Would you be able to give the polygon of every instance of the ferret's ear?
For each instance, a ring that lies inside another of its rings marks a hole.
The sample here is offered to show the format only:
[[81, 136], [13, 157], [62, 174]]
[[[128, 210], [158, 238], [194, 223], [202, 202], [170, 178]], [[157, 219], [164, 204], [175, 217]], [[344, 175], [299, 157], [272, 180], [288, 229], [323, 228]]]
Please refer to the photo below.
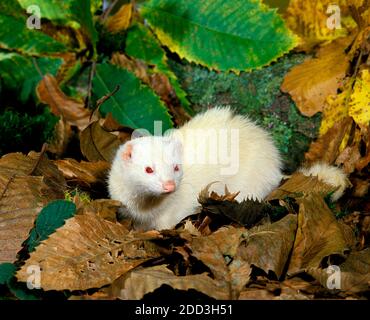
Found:
[[127, 161], [131, 159], [132, 155], [133, 145], [131, 143], [127, 142], [125, 145], [125, 146], [122, 153], [122, 159], [125, 161]]

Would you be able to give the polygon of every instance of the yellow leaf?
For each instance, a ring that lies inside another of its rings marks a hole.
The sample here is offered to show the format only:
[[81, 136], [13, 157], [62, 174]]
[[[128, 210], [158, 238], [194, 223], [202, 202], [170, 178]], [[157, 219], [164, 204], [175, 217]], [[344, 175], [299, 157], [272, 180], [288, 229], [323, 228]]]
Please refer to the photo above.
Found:
[[335, 125], [334, 124], [340, 121], [348, 116], [348, 106], [346, 106], [346, 100], [349, 95], [348, 89], [337, 95], [331, 95], [327, 97], [326, 102], [324, 106], [322, 117], [321, 126], [320, 125], [319, 135], [322, 136], [331, 128]]
[[287, 74], [281, 87], [282, 91], [287, 92], [291, 95], [301, 113], [307, 116], [312, 116], [318, 112], [322, 111], [325, 102], [326, 96], [336, 94], [337, 90], [345, 76], [348, 65], [348, 61], [344, 51], [348, 44], [347, 38], [345, 41], [335, 42], [321, 49], [318, 54], [318, 58], [309, 59], [294, 68]]
[[370, 75], [369, 70], [366, 69], [361, 72], [361, 78], [358, 78], [355, 83], [353, 92], [350, 99], [349, 106], [349, 114], [354, 120], [357, 124], [365, 126], [369, 124], [370, 120]]
[[[301, 42], [300, 47], [305, 50], [309, 50], [319, 43], [325, 41], [332, 41], [348, 34], [347, 24], [342, 23], [344, 18], [348, 20], [351, 18], [347, 11], [347, 4], [345, 0], [338, 0], [333, 7], [333, 0], [312, 0], [308, 1], [296, 0], [291, 0], [287, 9], [286, 16], [287, 26], [298, 35], [300, 36], [302, 42]], [[340, 18], [340, 26], [335, 27], [330, 24], [334, 23], [336, 17]], [[353, 26], [353, 24], [348, 24], [349, 26]]]
[[115, 33], [126, 30], [129, 27], [132, 15], [132, 5], [133, 4], [129, 3], [122, 6], [117, 13], [107, 19], [106, 27], [110, 32]]

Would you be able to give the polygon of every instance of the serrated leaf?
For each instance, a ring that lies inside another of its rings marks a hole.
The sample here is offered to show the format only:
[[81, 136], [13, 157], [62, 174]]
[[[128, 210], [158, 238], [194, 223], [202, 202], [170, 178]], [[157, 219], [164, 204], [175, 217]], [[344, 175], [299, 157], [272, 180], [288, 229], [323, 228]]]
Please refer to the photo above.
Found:
[[50, 203], [45, 207], [41, 211], [38, 216], [36, 220], [34, 230], [33, 228], [27, 241], [28, 248], [31, 253], [39, 244], [43, 240], [44, 240], [58, 228], [64, 224], [65, 220], [71, 218], [74, 214], [76, 210], [76, 205], [71, 202], [63, 200], [57, 200]]
[[[93, 45], [95, 45], [97, 38], [97, 33], [95, 29], [91, 11], [92, 9], [90, 0], [68, 0], [64, 1], [54, 0], [18, 0], [19, 4], [25, 9], [31, 5], [36, 5], [40, 7], [42, 18], [46, 18], [52, 21], [56, 24], [65, 25], [69, 26], [77, 30], [81, 30], [84, 35], [90, 40]], [[95, 0], [94, 5], [96, 7]]]
[[[41, 79], [41, 75], [39, 75], [33, 62], [31, 57], [27, 57], [14, 53], [6, 53], [0, 52], [0, 60], [1, 78], [6, 88], [19, 92], [20, 101], [25, 102], [27, 101], [31, 94], [35, 95], [35, 88]], [[38, 57], [34, 59], [43, 74], [49, 73], [55, 76], [62, 63], [62, 59], [58, 58], [44, 57]], [[21, 64], [22, 68], [19, 67]]]
[[47, 239], [40, 243], [16, 275], [19, 281], [26, 282], [29, 276], [26, 269], [31, 265], [39, 265], [41, 269], [41, 288], [45, 290], [85, 290], [91, 288], [98, 288], [111, 283], [120, 276], [147, 260], [158, 257], [159, 253], [149, 240], [161, 238], [159, 233], [155, 231], [144, 233], [136, 233], [130, 232], [122, 225], [110, 222], [93, 215], [77, 215], [66, 221], [65, 225], [60, 228]]
[[66, 186], [64, 179], [54, 164], [45, 158], [40, 159], [38, 154], [32, 153], [28, 156], [23, 155], [19, 153], [13, 153], [5, 156], [0, 159], [0, 252], [0, 262], [15, 262], [17, 254], [22, 247], [22, 243], [26, 240], [37, 216], [41, 209], [49, 202], [58, 198], [65, 197], [63, 193]]
[[18, 52], [28, 55], [39, 55], [64, 52], [66, 48], [62, 43], [58, 42], [49, 36], [36, 29], [28, 29], [25, 19], [15, 17], [6, 15], [0, 12], [0, 48], [11, 50], [15, 50]]
[[99, 64], [96, 68], [96, 74], [93, 81], [93, 91], [95, 96], [100, 98], [113, 91], [118, 84], [121, 85], [120, 90], [116, 93], [100, 107], [100, 111], [104, 114], [112, 113], [113, 117], [122, 125], [135, 129], [142, 128], [146, 129], [153, 134], [154, 130], [154, 121], [162, 121], [162, 133], [173, 126], [170, 116], [165, 106], [155, 94], [145, 85], [141, 84], [140, 80], [132, 73], [128, 71], [110, 64], [109, 63]]
[[166, 54], [158, 41], [149, 29], [140, 24], [136, 24], [128, 30], [126, 42], [126, 51], [129, 56], [145, 61], [148, 64], [155, 66], [154, 71], [161, 73], [167, 76], [176, 93], [177, 96], [183, 106], [190, 115], [194, 113], [190, 106], [190, 104], [186, 97], [187, 95], [185, 91], [181, 87], [176, 76], [168, 66]]
[[292, 33], [287, 29], [281, 17], [276, 14], [276, 10], [270, 9], [260, 1], [250, 0], [237, 0], [233, 1], [211, 0], [192, 2], [185, 0], [150, 0], [142, 5], [140, 12], [152, 28], [163, 45], [187, 60], [201, 64], [213, 69], [224, 71], [232, 70], [236, 72], [250, 70], [267, 65], [292, 49], [296, 45], [296, 40]]

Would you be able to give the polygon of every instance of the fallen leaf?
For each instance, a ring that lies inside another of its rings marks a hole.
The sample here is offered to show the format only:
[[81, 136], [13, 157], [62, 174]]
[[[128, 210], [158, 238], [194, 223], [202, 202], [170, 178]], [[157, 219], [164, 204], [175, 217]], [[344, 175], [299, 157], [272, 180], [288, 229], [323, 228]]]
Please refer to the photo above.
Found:
[[206, 215], [213, 214], [212, 219], [216, 216], [226, 219], [225, 222], [230, 222], [230, 220], [248, 228], [258, 223], [264, 218], [268, 217], [268, 214], [271, 210], [271, 206], [267, 203], [248, 199], [241, 202], [236, 201], [235, 199], [239, 193], [230, 193], [225, 185], [225, 191], [223, 195], [219, 195], [213, 191], [209, 194], [209, 188], [211, 187], [212, 183], [206, 186], [198, 195], [198, 202], [202, 205], [202, 210]]
[[0, 159], [0, 262], [14, 262], [17, 258], [17, 254], [20, 250], [24, 241], [26, 240], [38, 214], [45, 205], [50, 201], [64, 197], [64, 192], [66, 185], [63, 177], [52, 162], [47, 159], [44, 155], [31, 152], [28, 156], [18, 153], [7, 154]]
[[273, 293], [266, 289], [254, 288], [247, 288], [247, 289], [241, 292], [239, 298], [239, 300], [271, 300], [275, 298], [275, 296]]
[[102, 160], [110, 163], [112, 161], [116, 151], [121, 144], [121, 142], [117, 136], [103, 129], [99, 121], [94, 121], [85, 129], [81, 132], [80, 137], [80, 146], [82, 153], [88, 160], [93, 162]]
[[64, 159], [62, 160], [55, 160], [54, 162], [58, 168], [63, 174], [66, 180], [75, 182], [80, 185], [92, 186], [91, 184], [101, 183], [105, 183], [108, 171], [110, 167], [109, 163], [105, 161], [101, 161], [89, 162], [83, 161], [79, 162], [73, 159]]
[[78, 127], [81, 131], [89, 124], [90, 120], [89, 120], [91, 112], [85, 108], [83, 103], [78, 102], [78, 101], [66, 96], [61, 90], [55, 78], [51, 74], [46, 74], [40, 82], [37, 87], [36, 91], [40, 101], [43, 103], [48, 104], [51, 108], [52, 113], [58, 116], [62, 116], [67, 122]]
[[269, 194], [266, 199], [268, 201], [279, 199], [283, 199], [287, 197], [297, 198], [303, 196], [308, 193], [318, 193], [324, 196], [335, 190], [335, 187], [324, 183], [315, 176], [306, 176], [300, 172], [296, 172], [287, 180], [280, 186]]
[[62, 156], [66, 150], [69, 143], [74, 133], [70, 124], [65, 121], [67, 120], [63, 119], [59, 119], [59, 120], [54, 129], [54, 134], [52, 140], [48, 143], [47, 150], [52, 153], [53, 153], [58, 157]]
[[360, 150], [361, 136], [360, 129], [359, 131], [356, 127], [353, 139], [351, 144], [344, 148], [344, 149], [338, 156], [335, 161], [336, 166], [342, 166], [343, 171], [347, 174], [350, 174], [356, 170], [356, 167], [360, 159], [362, 158]]
[[350, 117], [346, 117], [346, 118], [342, 120], [335, 123], [333, 127], [328, 130], [325, 134], [320, 137], [315, 141], [311, 143], [309, 150], [305, 154], [305, 160], [309, 163], [313, 163], [318, 161], [322, 161], [329, 164], [333, 164], [337, 158], [340, 152], [340, 147], [342, 144], [343, 140], [350, 132], [353, 121]]
[[117, 220], [117, 214], [118, 210], [121, 206], [121, 202], [115, 200], [107, 199], [98, 199], [90, 202], [86, 205], [83, 206], [79, 208], [78, 209], [77, 213], [86, 215], [89, 214], [95, 215], [112, 222], [116, 222]]
[[[350, 31], [356, 27], [356, 25], [348, 13], [348, 8], [345, 0], [340, 0], [335, 4], [338, 6], [330, 10], [329, 6], [334, 4], [331, 0], [314, 0], [310, 1], [290, 0], [285, 16], [286, 23], [291, 30], [301, 37], [301, 41], [298, 47], [302, 50], [308, 51], [318, 44], [324, 42], [328, 42], [347, 35], [349, 30]], [[336, 8], [339, 8], [341, 17], [341, 28], [332, 27], [328, 28], [327, 23], [335, 22], [335, 12], [339, 10]]]
[[305, 196], [297, 199], [300, 207], [298, 217], [298, 227], [293, 249], [287, 273], [291, 275], [310, 267], [318, 268], [324, 258], [334, 254], [342, 255], [343, 256], [350, 246], [345, 240], [349, 238], [343, 232], [342, 228], [339, 224], [334, 215], [328, 207], [322, 197], [316, 193], [310, 193]]
[[129, 27], [132, 15], [133, 7], [131, 3], [129, 3], [121, 6], [121, 8], [113, 15], [109, 17], [106, 21], [105, 25], [108, 31], [112, 32], [113, 33], [117, 33], [125, 30]]
[[224, 283], [229, 289], [229, 299], [237, 299], [240, 293], [249, 280], [251, 269], [249, 264], [241, 259], [237, 252], [238, 247], [243, 238], [243, 234], [246, 230], [243, 228], [223, 227], [208, 236], [202, 237], [196, 237], [189, 243], [186, 245], [192, 250], [192, 255], [203, 262], [212, 272], [216, 280], [220, 283]]
[[66, 221], [65, 225], [60, 228], [47, 239], [41, 242], [16, 275], [19, 281], [26, 282], [29, 276], [27, 272], [28, 266], [33, 265], [41, 266], [41, 288], [45, 290], [85, 290], [91, 288], [98, 288], [111, 283], [120, 276], [144, 262], [148, 260], [159, 256], [158, 251], [147, 241], [160, 238], [160, 234], [155, 231], [144, 233], [138, 233], [128, 232], [126, 228], [93, 215], [78, 215]]
[[349, 114], [359, 126], [368, 126], [370, 121], [370, 75], [369, 70], [365, 69], [361, 71], [361, 76], [357, 78], [352, 93], [349, 104]]
[[335, 95], [346, 74], [346, 70], [350, 65], [344, 50], [348, 43], [343, 44], [333, 43], [332, 44], [320, 50], [317, 58], [308, 59], [300, 65], [294, 67], [285, 77], [281, 87], [282, 91], [290, 94], [302, 114], [306, 116], [312, 116], [323, 110], [324, 102], [328, 95]]
[[168, 285], [175, 289], [184, 290], [194, 289], [216, 299], [224, 300], [229, 299], [228, 291], [226, 287], [221, 286], [214, 280], [205, 273], [185, 276], [177, 276], [164, 265], [137, 269], [130, 272], [119, 281], [119, 285], [112, 286], [113, 289], [111, 295], [115, 296], [121, 299], [128, 300], [137, 300], [142, 299], [145, 294], [152, 292], [163, 285]]
[[[351, 253], [343, 264], [340, 265], [338, 271], [340, 272], [338, 275], [339, 283], [335, 283], [340, 286], [336, 288], [343, 291], [356, 292], [356, 293], [370, 290], [370, 248], [360, 251]], [[329, 267], [324, 269], [318, 268], [309, 268], [306, 272], [319, 281], [324, 287], [328, 288], [328, 281], [330, 284], [333, 279], [328, 278], [333, 274], [333, 270], [328, 270]]]
[[294, 214], [289, 214], [282, 219], [272, 224], [266, 224], [249, 230], [245, 240], [242, 241], [238, 249], [238, 253], [242, 259], [250, 265], [253, 265], [263, 270], [267, 273], [271, 271], [275, 273], [278, 279], [282, 276], [284, 269], [289, 258], [290, 253], [294, 243], [295, 234], [297, 229], [297, 218]]

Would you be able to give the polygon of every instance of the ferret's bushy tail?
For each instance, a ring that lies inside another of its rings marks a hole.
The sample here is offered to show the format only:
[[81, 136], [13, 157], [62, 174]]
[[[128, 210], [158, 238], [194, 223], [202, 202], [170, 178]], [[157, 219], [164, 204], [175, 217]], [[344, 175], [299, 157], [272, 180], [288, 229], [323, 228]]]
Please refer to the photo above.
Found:
[[335, 192], [331, 196], [332, 201], [336, 201], [343, 195], [346, 188], [351, 185], [347, 176], [343, 171], [343, 170], [337, 167], [326, 164], [326, 163], [319, 162], [314, 164], [309, 167], [304, 167], [297, 170], [302, 173], [306, 176], [317, 176], [319, 180], [325, 183], [333, 186], [337, 188]]

